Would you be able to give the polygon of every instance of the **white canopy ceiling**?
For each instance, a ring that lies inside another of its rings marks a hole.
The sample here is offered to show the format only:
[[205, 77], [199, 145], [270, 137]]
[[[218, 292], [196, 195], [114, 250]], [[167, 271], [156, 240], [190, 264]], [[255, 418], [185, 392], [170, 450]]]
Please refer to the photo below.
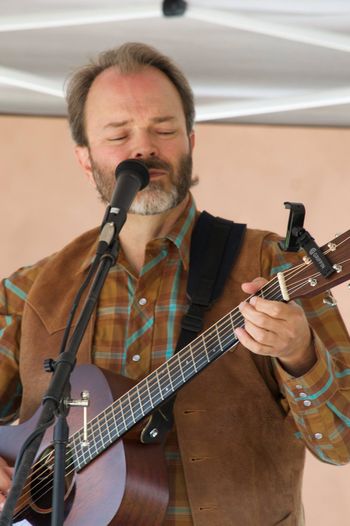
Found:
[[0, 0], [0, 113], [9, 114], [65, 115], [64, 82], [70, 72], [100, 51], [127, 41], [142, 41], [153, 45], [176, 60], [188, 76], [195, 93], [197, 105], [197, 121], [268, 123], [312, 125], [350, 126], [350, 0], [215, 0], [188, 0], [185, 15], [177, 17], [164, 17], [161, 1], [129, 0], [10, 0]]

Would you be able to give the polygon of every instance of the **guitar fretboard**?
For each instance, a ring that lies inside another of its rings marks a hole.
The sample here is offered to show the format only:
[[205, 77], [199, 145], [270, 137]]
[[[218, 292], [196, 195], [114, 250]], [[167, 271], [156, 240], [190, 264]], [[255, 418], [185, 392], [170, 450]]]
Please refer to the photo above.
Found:
[[[88, 446], [83, 446], [83, 429], [71, 436], [70, 442], [72, 459], [76, 470], [81, 469], [122, 436], [163, 402], [173, 395], [185, 384], [216, 359], [237, 344], [238, 340], [235, 334], [235, 328], [244, 326], [244, 320], [238, 308], [235, 308], [145, 378], [88, 423]], [[271, 281], [266, 286], [262, 288], [258, 295], [267, 299], [282, 300], [279, 287], [271, 287]]]

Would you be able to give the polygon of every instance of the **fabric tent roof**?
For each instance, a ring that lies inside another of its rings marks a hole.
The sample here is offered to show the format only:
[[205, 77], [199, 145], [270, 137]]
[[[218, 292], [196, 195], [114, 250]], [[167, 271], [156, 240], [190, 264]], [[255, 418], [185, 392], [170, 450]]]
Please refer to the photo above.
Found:
[[293, 125], [350, 126], [350, 2], [346, 0], [244, 0], [188, 0], [185, 15], [176, 17], [163, 16], [161, 1], [132, 0], [128, 2], [120, 0], [14, 0], [10, 2], [0, 1], [0, 114], [65, 115], [64, 82], [71, 71], [102, 50], [131, 40], [149, 43], [174, 58], [188, 76], [196, 96], [198, 122], [218, 122], [269, 123]]

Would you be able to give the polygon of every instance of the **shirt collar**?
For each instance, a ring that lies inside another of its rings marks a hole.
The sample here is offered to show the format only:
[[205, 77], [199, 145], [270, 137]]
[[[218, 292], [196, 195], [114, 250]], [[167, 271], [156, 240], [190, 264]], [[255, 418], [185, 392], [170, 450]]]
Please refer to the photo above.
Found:
[[196, 217], [196, 206], [192, 194], [189, 194], [188, 202], [185, 209], [173, 226], [166, 238], [173, 242], [179, 251], [185, 270], [189, 269], [190, 250], [191, 236]]
[[[189, 266], [191, 237], [193, 228], [197, 214], [194, 200], [192, 194], [189, 194], [189, 198], [185, 209], [176, 221], [168, 235], [164, 238], [170, 240], [177, 247], [185, 269], [188, 270]], [[83, 272], [91, 266], [95, 255], [97, 246], [98, 230], [96, 230], [96, 242], [94, 242], [84, 258], [81, 265], [78, 270], [78, 272]]]

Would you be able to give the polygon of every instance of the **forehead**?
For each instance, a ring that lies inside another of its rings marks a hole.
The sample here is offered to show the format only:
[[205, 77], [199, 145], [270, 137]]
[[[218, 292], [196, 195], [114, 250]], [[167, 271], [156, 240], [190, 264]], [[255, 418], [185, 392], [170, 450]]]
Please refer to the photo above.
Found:
[[165, 115], [171, 114], [184, 122], [185, 118], [180, 96], [176, 88], [166, 75], [156, 68], [148, 66], [136, 72], [126, 74], [122, 73], [115, 67], [103, 71], [94, 81], [89, 91], [85, 108], [85, 120], [87, 126], [104, 122], [112, 117], [121, 120], [153, 118]]

